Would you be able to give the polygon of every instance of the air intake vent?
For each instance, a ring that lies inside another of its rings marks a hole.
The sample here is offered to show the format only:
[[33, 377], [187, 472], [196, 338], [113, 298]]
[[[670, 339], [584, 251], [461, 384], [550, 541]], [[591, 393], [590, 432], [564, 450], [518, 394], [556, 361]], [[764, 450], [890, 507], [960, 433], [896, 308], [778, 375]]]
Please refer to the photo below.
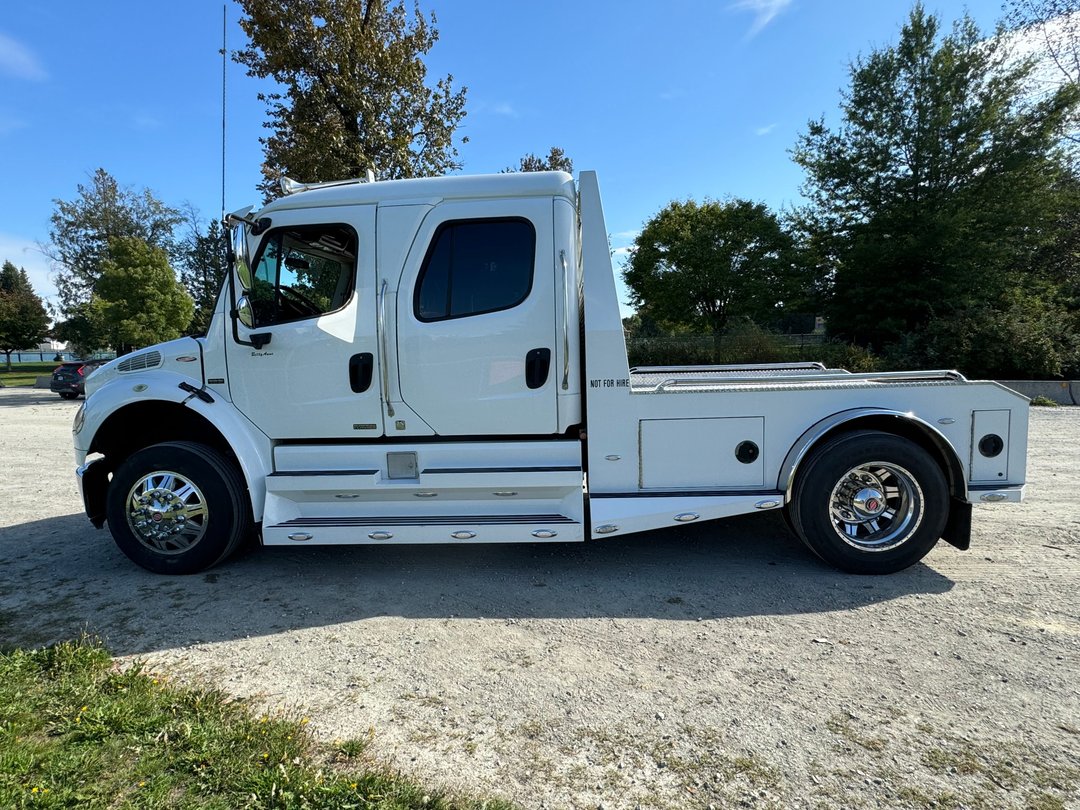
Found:
[[163, 361], [160, 352], [156, 351], [151, 351], [135, 355], [131, 357], [123, 359], [117, 366], [118, 371], [122, 373], [131, 372], [159, 367]]

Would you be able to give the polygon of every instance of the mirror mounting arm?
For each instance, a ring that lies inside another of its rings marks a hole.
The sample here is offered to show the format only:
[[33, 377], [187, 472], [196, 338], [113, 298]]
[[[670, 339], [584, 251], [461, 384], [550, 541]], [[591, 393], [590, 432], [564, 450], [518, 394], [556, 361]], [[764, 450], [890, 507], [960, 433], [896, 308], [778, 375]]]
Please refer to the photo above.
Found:
[[240, 345], [250, 346], [257, 350], [260, 350], [271, 342], [272, 333], [268, 332], [249, 334], [249, 340], [245, 340], [240, 337], [238, 326], [240, 319], [239, 314], [239, 310], [234, 308], [230, 312], [230, 316], [232, 323], [232, 330], [234, 341]]

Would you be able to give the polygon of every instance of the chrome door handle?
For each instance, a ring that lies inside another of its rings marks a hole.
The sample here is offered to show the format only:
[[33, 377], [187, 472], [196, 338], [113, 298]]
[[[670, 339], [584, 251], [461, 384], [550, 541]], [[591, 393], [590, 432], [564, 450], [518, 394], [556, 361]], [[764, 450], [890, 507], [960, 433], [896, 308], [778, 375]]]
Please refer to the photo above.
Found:
[[565, 250], [560, 250], [560, 259], [563, 273], [564, 291], [563, 335], [564, 361], [564, 371], [561, 386], [564, 391], [568, 389], [570, 354], [569, 325], [570, 297], [570, 280], [568, 274], [568, 266]]
[[395, 413], [390, 399], [388, 361], [388, 346], [386, 330], [386, 318], [385, 313], [388, 282], [384, 279], [382, 283], [377, 320], [377, 327], [380, 334], [380, 340], [382, 352], [382, 356], [380, 365], [383, 388], [383, 394], [387, 407], [388, 416], [393, 417]]

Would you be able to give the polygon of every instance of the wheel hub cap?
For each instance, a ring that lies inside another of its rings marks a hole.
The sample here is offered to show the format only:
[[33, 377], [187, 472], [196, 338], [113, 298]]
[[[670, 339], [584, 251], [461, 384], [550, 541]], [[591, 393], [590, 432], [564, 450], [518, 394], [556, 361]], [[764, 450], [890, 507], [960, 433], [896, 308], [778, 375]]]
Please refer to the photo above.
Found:
[[199, 542], [205, 533], [208, 517], [205, 497], [197, 485], [178, 473], [167, 471], [157, 471], [144, 476], [129, 491], [127, 517], [129, 526], [139, 542], [157, 554], [177, 554], [186, 551]]
[[876, 489], [872, 488], [865, 488], [858, 491], [852, 498], [852, 505], [855, 513], [864, 518], [871, 518], [880, 515], [885, 509], [886, 505], [883, 493]]

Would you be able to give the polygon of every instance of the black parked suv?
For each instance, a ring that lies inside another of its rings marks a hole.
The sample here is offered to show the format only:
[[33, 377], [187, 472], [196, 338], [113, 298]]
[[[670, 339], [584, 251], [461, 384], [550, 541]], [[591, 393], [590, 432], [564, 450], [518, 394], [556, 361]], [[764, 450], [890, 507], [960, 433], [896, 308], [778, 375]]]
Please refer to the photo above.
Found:
[[80, 361], [66, 362], [54, 369], [50, 387], [52, 392], [58, 393], [62, 399], [74, 399], [85, 393], [84, 388], [84, 379], [104, 362], [92, 360], [90, 361]]

